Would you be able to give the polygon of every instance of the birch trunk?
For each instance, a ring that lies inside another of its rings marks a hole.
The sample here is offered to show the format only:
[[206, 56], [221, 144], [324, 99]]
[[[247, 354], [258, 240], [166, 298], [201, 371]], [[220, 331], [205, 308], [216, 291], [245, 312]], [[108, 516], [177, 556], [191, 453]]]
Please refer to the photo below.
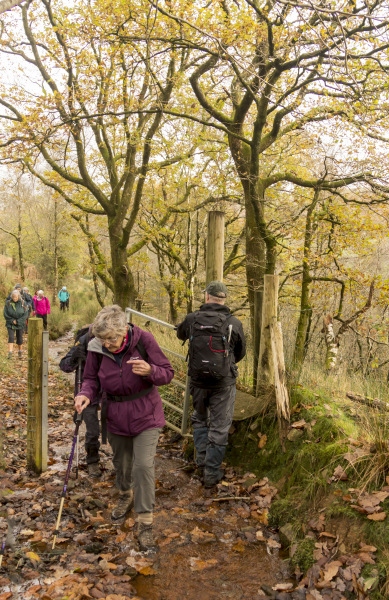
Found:
[[339, 349], [338, 342], [334, 333], [333, 324], [333, 320], [331, 315], [326, 315], [328, 316], [323, 317], [323, 332], [325, 336], [326, 346], [326, 353], [325, 366], [327, 371], [330, 371], [334, 369], [336, 364]]

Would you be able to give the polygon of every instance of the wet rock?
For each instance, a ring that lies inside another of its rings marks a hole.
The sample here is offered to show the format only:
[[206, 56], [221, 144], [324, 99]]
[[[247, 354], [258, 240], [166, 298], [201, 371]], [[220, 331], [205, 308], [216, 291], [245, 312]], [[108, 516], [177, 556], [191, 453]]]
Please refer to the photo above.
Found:
[[279, 529], [279, 533], [280, 541], [283, 546], [288, 547], [295, 541], [296, 536], [291, 523], [286, 523], [284, 526]]
[[303, 436], [303, 430], [296, 429], [293, 429], [288, 433], [287, 438], [288, 440], [293, 442], [296, 441]]
[[97, 507], [100, 508], [104, 508], [106, 507], [106, 503], [101, 501], [102, 500], [96, 499], [92, 499], [92, 504]]
[[268, 596], [268, 598], [274, 599], [276, 595], [276, 592], [269, 586], [265, 584], [264, 584], [260, 586], [262, 591]]
[[88, 553], [98, 554], [104, 550], [104, 546], [102, 543], [98, 542], [92, 542], [92, 543], [85, 545], [85, 551]]
[[125, 575], [129, 576], [130, 580], [131, 579], [135, 578], [138, 574], [136, 569], [130, 566], [125, 569], [124, 574]]

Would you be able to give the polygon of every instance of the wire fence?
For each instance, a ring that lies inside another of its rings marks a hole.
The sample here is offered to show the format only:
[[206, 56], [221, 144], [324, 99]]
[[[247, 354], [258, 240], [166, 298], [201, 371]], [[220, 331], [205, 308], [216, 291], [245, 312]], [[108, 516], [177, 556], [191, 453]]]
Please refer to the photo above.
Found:
[[28, 357], [28, 365], [27, 388], [27, 446], [26, 450], [27, 454], [27, 464], [28, 468], [33, 468], [35, 455], [35, 443], [37, 426], [36, 428], [36, 417], [33, 413], [33, 408], [34, 386], [35, 379], [34, 366], [34, 362], [32, 357]]
[[163, 403], [166, 423], [168, 427], [182, 435], [188, 435], [189, 423], [189, 415], [191, 407], [190, 388], [190, 382], [187, 372], [187, 368], [186, 357], [183, 353], [175, 334], [175, 327], [172, 325], [147, 314], [134, 310], [130, 308], [126, 308], [127, 322], [134, 322], [143, 329], [152, 332], [163, 352], [167, 354], [175, 373], [174, 379], [166, 386], [158, 387]]

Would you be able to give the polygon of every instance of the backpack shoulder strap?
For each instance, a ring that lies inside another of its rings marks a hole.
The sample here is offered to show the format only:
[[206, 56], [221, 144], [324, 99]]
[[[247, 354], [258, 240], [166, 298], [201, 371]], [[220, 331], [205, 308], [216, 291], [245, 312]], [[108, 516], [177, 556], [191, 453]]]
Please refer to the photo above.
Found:
[[136, 343], [136, 347], [143, 360], [147, 362], [148, 358], [148, 355], [146, 350], [142, 339], [140, 338], [137, 344]]

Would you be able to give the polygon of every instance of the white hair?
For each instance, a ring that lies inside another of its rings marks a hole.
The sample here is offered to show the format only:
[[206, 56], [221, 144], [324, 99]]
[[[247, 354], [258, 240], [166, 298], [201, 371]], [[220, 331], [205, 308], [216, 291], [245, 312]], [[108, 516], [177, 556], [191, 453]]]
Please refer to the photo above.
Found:
[[20, 290], [15, 288], [16, 289], [12, 290], [10, 296], [11, 298], [16, 295], [17, 295], [19, 300], [20, 296]]
[[125, 336], [127, 331], [127, 321], [126, 316], [122, 309], [119, 305], [111, 305], [103, 308], [97, 315], [92, 326], [92, 332], [95, 337], [103, 339], [119, 336]]

